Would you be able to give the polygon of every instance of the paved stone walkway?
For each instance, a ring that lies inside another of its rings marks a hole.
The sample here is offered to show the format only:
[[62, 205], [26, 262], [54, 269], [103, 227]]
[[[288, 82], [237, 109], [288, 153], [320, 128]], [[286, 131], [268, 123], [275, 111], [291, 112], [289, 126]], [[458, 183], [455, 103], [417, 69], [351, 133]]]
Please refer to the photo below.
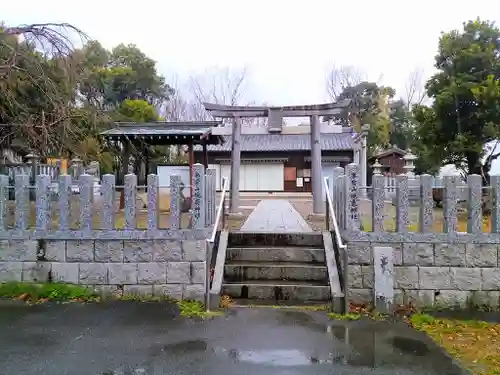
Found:
[[332, 375], [465, 375], [432, 342], [403, 323], [368, 321], [347, 322], [329, 320], [325, 312], [299, 311], [258, 308], [233, 309], [224, 316], [207, 319], [180, 319], [175, 305], [167, 303], [142, 303], [131, 301], [84, 304], [44, 304], [32, 306], [0, 306], [0, 366], [2, 375], [133, 375], [159, 375], [172, 374], [195, 375]]
[[288, 200], [278, 199], [267, 199], [261, 201], [247, 219], [241, 228], [241, 231], [254, 232], [276, 232], [280, 233], [297, 232], [314, 232], [311, 228], [299, 213], [295, 209]]

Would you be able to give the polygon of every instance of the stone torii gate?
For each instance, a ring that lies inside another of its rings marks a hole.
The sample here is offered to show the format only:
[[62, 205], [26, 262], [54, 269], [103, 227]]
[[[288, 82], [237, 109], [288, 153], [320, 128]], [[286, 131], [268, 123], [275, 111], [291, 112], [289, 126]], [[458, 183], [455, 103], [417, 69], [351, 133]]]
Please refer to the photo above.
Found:
[[[264, 134], [282, 134], [283, 117], [310, 117], [311, 151], [311, 178], [313, 198], [313, 214], [324, 214], [322, 191], [321, 139], [321, 133], [319, 116], [332, 117], [347, 116], [351, 103], [350, 99], [341, 102], [311, 105], [272, 107], [266, 106], [240, 106], [222, 105], [211, 103], [204, 103], [205, 110], [217, 119], [232, 119], [232, 129], [230, 133], [225, 133], [229, 128], [220, 127], [212, 129], [219, 135], [232, 135], [231, 175], [230, 182], [230, 202], [229, 213], [238, 213], [239, 205], [239, 175], [241, 160], [241, 146], [240, 142], [242, 130], [241, 123], [242, 118], [268, 118], [267, 129], [262, 129]], [[300, 134], [305, 134], [302, 130]], [[285, 134], [293, 134], [288, 132]]]

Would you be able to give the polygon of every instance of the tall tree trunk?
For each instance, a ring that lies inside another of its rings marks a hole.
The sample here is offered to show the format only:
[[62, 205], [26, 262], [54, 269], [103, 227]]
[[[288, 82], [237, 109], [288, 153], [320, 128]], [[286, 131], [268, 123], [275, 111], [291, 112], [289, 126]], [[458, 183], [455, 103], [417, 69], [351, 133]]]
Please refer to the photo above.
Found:
[[466, 152], [467, 168], [468, 174], [477, 174], [482, 175], [482, 165], [480, 159], [481, 155], [479, 153], [475, 152], [468, 152], [467, 154]]

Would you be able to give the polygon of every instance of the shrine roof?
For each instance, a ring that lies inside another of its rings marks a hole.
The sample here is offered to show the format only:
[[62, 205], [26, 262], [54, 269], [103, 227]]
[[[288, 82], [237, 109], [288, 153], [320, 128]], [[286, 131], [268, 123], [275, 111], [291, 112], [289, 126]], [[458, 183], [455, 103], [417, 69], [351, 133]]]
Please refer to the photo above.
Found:
[[[259, 134], [255, 135], [247, 134], [241, 134], [241, 151], [252, 152], [302, 151], [307, 151], [311, 150], [311, 134]], [[354, 149], [354, 141], [352, 133], [335, 133], [333, 134], [321, 134], [320, 141], [322, 150], [327, 151], [350, 151]], [[210, 152], [230, 152], [232, 147], [232, 136], [223, 136], [224, 142], [218, 145], [209, 145], [206, 149]], [[195, 146], [195, 151], [200, 151], [202, 147]]]

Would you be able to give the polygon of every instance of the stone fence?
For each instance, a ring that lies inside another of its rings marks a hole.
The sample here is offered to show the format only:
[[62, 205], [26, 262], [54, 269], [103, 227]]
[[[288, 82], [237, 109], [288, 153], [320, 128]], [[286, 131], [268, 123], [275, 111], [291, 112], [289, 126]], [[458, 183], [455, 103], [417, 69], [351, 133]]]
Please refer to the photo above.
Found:
[[[72, 177], [67, 175], [60, 176], [58, 193], [54, 196], [49, 189], [50, 176], [40, 175], [36, 178], [36, 204], [29, 201], [29, 175], [15, 175], [15, 201], [9, 201], [8, 177], [0, 175], [0, 282], [19, 281], [49, 282], [56, 281], [79, 284], [92, 287], [103, 293], [114, 293], [168, 295], [175, 298], [203, 299], [205, 291], [207, 244], [206, 239], [211, 235], [216, 213], [215, 169], [205, 170], [202, 164], [194, 164], [193, 169], [193, 195], [189, 228], [181, 228], [181, 181], [180, 176], [171, 176], [169, 224], [167, 228], [159, 228], [159, 217], [165, 214], [159, 208], [160, 197], [157, 174], [148, 175], [146, 211], [138, 197], [137, 176], [132, 174], [125, 176], [124, 197], [124, 210], [120, 213], [115, 197], [115, 175], [103, 175], [99, 197], [94, 196], [93, 175], [81, 175], [78, 182], [79, 195], [72, 193]], [[143, 212], [144, 228], [138, 228], [138, 220], [139, 212]], [[75, 206], [78, 212], [76, 227], [71, 223]], [[9, 226], [8, 213], [13, 210], [13, 224]], [[31, 225], [29, 215], [36, 212], [35, 222]], [[121, 229], [116, 221], [120, 214], [123, 221]]]
[[[405, 175], [397, 176], [395, 206], [385, 201], [384, 176], [376, 173], [373, 177], [371, 201], [364, 200], [359, 183], [359, 167], [351, 163], [345, 169], [337, 168], [331, 185], [335, 213], [344, 239], [347, 243], [348, 259], [348, 277], [349, 295], [352, 302], [376, 303], [381, 296], [392, 303], [412, 303], [423, 306], [471, 306], [486, 305], [496, 308], [500, 307], [500, 176], [491, 176], [491, 184], [488, 189], [491, 212], [487, 217], [483, 217], [482, 202], [483, 190], [481, 177], [477, 175], [468, 175], [466, 208], [464, 214], [458, 211], [458, 176], [444, 176], [443, 181], [443, 210], [434, 208], [433, 193], [434, 179], [429, 175], [420, 175], [417, 184]], [[417, 189], [419, 200], [417, 206], [410, 204], [410, 187]], [[394, 217], [394, 225], [390, 224]]]

